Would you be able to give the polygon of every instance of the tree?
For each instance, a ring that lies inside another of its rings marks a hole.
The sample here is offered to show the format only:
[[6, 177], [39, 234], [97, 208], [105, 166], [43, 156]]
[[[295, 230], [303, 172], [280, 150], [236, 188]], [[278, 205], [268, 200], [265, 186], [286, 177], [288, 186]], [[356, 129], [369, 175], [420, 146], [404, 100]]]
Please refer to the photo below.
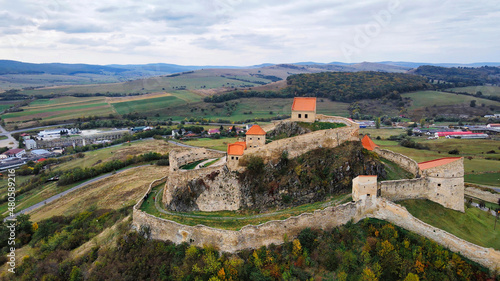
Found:
[[425, 118], [423, 118], [420, 120], [420, 124], [421, 128], [424, 128], [426, 120], [425, 122]]
[[380, 129], [380, 126], [381, 120], [379, 116], [377, 119], [376, 117], [375, 125], [377, 129]]
[[476, 100], [471, 100], [470, 103], [470, 107], [476, 107]]

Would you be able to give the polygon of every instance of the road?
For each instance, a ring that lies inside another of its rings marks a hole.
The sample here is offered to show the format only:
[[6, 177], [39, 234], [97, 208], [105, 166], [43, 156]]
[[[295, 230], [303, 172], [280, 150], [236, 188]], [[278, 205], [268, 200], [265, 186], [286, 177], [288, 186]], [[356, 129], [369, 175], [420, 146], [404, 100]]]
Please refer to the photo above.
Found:
[[[65, 191], [55, 195], [43, 201], [29, 207], [19, 212], [15, 213], [14, 217], [17, 217], [18, 215], [28, 213], [43, 206], [56, 200], [76, 190], [81, 188], [105, 178], [109, 177], [113, 175], [113, 173], [107, 173], [87, 181], [71, 188]], [[150, 164], [146, 164], [144, 165], [143, 165], [127, 168], [116, 172], [115, 174], [121, 173], [131, 169], [134, 169], [139, 167], [150, 166]], [[7, 217], [4, 221], [6, 220], [12, 217]]]
[[[13, 132], [10, 132], [6, 131], [0, 124], [0, 132], [1, 130], [0, 136], [7, 136], [7, 139], [3, 140], [0, 140], [0, 147], [18, 148], [18, 142], [13, 138], [11, 134]], [[13, 145], [9, 143], [11, 143], [12, 141]]]

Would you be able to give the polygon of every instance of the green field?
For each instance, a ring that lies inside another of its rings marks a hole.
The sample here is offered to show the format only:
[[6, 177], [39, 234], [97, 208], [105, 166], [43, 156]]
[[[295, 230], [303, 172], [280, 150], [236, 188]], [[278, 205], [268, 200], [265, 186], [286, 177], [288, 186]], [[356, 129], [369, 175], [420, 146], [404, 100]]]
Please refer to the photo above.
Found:
[[493, 173], [473, 174], [466, 174], [464, 177], [465, 182], [481, 184], [491, 186], [500, 186], [500, 174], [498, 171], [497, 173]]
[[217, 139], [205, 138], [201, 138], [199, 139], [184, 141], [180, 141], [183, 143], [189, 145], [214, 149], [222, 151], [226, 151], [227, 149], [227, 145], [231, 143], [237, 142], [237, 138], [225, 138]]
[[409, 96], [413, 101], [411, 107], [408, 109], [413, 109], [425, 107], [440, 106], [449, 106], [462, 104], [469, 105], [471, 100], [476, 100], [478, 106], [481, 104], [489, 105], [493, 105], [500, 106], [500, 102], [493, 101], [470, 96], [454, 94], [442, 92], [434, 91], [418, 91], [420, 92], [407, 93], [400, 95], [404, 98]]
[[397, 202], [406, 207], [410, 213], [419, 219], [431, 225], [444, 230], [458, 237], [478, 245], [485, 247], [491, 247], [500, 251], [500, 223], [494, 231], [495, 217], [483, 211], [473, 207], [467, 209], [464, 213], [446, 208], [438, 204], [428, 200], [406, 200]]
[[186, 102], [174, 96], [167, 96], [163, 97], [139, 100], [117, 103], [112, 104], [118, 113], [123, 115], [128, 113], [135, 112], [142, 113], [151, 110], [165, 109], [169, 107], [175, 107], [184, 105]]
[[475, 94], [480, 91], [483, 95], [488, 96], [500, 96], [500, 87], [496, 86], [470, 86], [468, 87], [462, 87], [449, 89], [449, 90], [457, 92], [466, 92], [471, 94]]
[[107, 116], [114, 113], [112, 108], [106, 101], [104, 97], [59, 97], [61, 98], [45, 99], [36, 100], [27, 106], [21, 107], [23, 111], [8, 113], [2, 116], [6, 123], [13, 123], [26, 121], [36, 119], [45, 121], [50, 120], [56, 120], [58, 121], [74, 119], [84, 116]]

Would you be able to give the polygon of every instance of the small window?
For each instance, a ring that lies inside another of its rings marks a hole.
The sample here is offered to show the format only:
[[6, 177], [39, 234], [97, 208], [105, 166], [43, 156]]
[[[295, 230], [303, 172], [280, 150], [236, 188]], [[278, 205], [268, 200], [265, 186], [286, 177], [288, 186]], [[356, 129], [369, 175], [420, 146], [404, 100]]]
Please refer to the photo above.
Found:
[[236, 157], [236, 160], [239, 160], [239, 157]]
[[438, 187], [442, 186], [440, 185], [442, 184], [438, 184]]
[[298, 114], [298, 118], [302, 118], [302, 114]]
[[231, 159], [234, 160], [234, 156], [232, 156]]
[[308, 114], [305, 114], [305, 118], [308, 118]]
[[257, 139], [260, 140], [260, 138]]

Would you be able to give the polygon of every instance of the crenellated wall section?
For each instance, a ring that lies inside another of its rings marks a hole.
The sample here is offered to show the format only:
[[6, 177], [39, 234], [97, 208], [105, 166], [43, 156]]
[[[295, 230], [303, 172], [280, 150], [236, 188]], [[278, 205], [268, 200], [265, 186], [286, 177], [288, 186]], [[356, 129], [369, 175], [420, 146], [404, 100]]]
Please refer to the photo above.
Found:
[[191, 148], [187, 150], [176, 149], [172, 150], [169, 154], [170, 171], [177, 171], [181, 166], [197, 161], [205, 159], [216, 158], [220, 158], [225, 156], [225, 153], [220, 152], [203, 148]]

